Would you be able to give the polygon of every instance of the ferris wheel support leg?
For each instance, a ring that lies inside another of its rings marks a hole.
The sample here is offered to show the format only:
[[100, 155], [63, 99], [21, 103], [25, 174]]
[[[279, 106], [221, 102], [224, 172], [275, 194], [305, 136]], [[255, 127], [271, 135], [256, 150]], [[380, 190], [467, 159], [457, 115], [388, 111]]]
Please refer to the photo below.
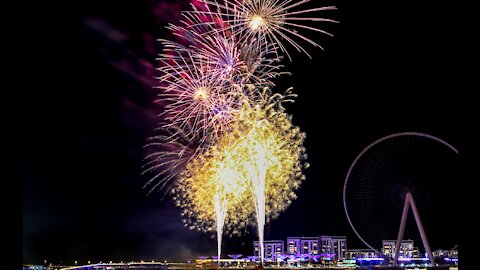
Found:
[[435, 264], [428, 240], [422, 224], [421, 221], [420, 216], [418, 213], [415, 202], [414, 201], [412, 196], [410, 196], [410, 202], [417, 226], [420, 233], [423, 244], [426, 251], [433, 266], [433, 264]]
[[396, 243], [395, 248], [395, 252], [394, 257], [393, 266], [397, 266], [400, 248], [404, 233], [409, 207], [409, 202], [411, 199], [411, 194], [412, 193], [408, 192], [405, 199], [405, 202], [403, 210], [402, 215], [400, 226]]
[[409, 191], [406, 196], [402, 216], [401, 222], [397, 239], [395, 247], [395, 253], [394, 257], [393, 266], [397, 266], [400, 248], [404, 233], [409, 206], [411, 206], [418, 229], [420, 233], [423, 244], [426, 251], [432, 264], [435, 264], [434, 261], [432, 252], [425, 232], [415, 203], [412, 195]]

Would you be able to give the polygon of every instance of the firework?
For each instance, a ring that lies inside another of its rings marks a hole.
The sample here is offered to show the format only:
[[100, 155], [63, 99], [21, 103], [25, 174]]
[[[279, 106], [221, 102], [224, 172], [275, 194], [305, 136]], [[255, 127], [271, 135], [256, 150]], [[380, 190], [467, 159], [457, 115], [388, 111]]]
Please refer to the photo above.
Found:
[[204, 0], [195, 4], [192, 11], [182, 13], [183, 18], [179, 25], [169, 25], [168, 29], [177, 37], [177, 41], [161, 40], [164, 50], [160, 57], [159, 80], [160, 96], [167, 104], [162, 115], [165, 121], [161, 129], [166, 135], [154, 136], [149, 146], [161, 149], [148, 155], [144, 173], [155, 173], [146, 186], [170, 190], [177, 205], [181, 208], [185, 224], [188, 228], [206, 232], [216, 231], [218, 259], [221, 254], [222, 234], [240, 234], [248, 225], [256, 225], [260, 244], [260, 256], [263, 263], [263, 238], [264, 225], [285, 210], [296, 197], [295, 191], [304, 179], [302, 169], [307, 167], [304, 144], [305, 134], [292, 124], [292, 118], [286, 113], [282, 104], [296, 97], [289, 90], [283, 95], [272, 93], [273, 78], [288, 72], [282, 71], [280, 52], [284, 52], [291, 59], [286, 47], [287, 43], [310, 56], [298, 42], [305, 42], [322, 47], [309, 38], [301, 34], [297, 30], [308, 30], [330, 35], [327, 31], [301, 24], [309, 22], [337, 22], [330, 19], [313, 17], [309, 14], [336, 8], [332, 7], [304, 8], [310, 0], [295, 2], [291, 0]]
[[280, 94], [270, 95], [266, 89], [262, 93], [263, 99], [255, 102], [245, 98], [243, 107], [235, 115], [237, 121], [233, 123], [231, 129], [219, 139], [217, 145], [213, 146], [206, 154], [190, 162], [184, 174], [177, 183], [177, 205], [183, 208], [186, 216], [185, 222], [190, 228], [206, 231], [214, 230], [216, 225], [217, 234], [221, 234], [225, 226], [226, 231], [231, 234], [237, 233], [243, 226], [256, 222], [261, 243], [263, 243], [263, 229], [266, 219], [273, 219], [286, 209], [295, 197], [294, 191], [304, 178], [301, 172], [302, 162], [306, 157], [303, 142], [305, 135], [292, 125], [291, 118], [285, 112], [280, 103], [288, 100]]
[[154, 174], [144, 186], [144, 188], [149, 188], [149, 194], [156, 189], [160, 191], [165, 190], [165, 195], [169, 192], [174, 184], [180, 172], [184, 170], [187, 163], [194, 157], [197, 152], [201, 150], [201, 143], [192, 136], [192, 132], [186, 132], [177, 126], [172, 126], [162, 125], [156, 130], [159, 134], [148, 139], [150, 141], [145, 147], [151, 151], [145, 158], [145, 164], [141, 167], [144, 169], [141, 174]]
[[168, 102], [164, 112], [165, 120], [169, 122], [168, 126], [177, 126], [181, 129], [191, 126], [189, 136], [205, 138], [206, 134], [215, 135], [225, 128], [232, 119], [232, 111], [239, 106], [235, 104], [236, 100], [233, 94], [236, 88], [224, 79], [216, 74], [213, 67], [187, 49], [179, 47], [175, 45], [171, 45], [172, 55], [165, 54], [163, 58], [159, 60], [165, 65], [159, 69], [162, 75], [159, 79], [162, 83], [160, 87], [164, 92], [159, 96], [163, 99]]
[[277, 46], [273, 43], [268, 43], [266, 38], [262, 38], [246, 41], [242, 41], [236, 36], [232, 34], [235, 30], [236, 26], [225, 23], [221, 18], [222, 14], [210, 10], [208, 6], [204, 6], [202, 11], [194, 7], [193, 11], [182, 13], [184, 19], [180, 25], [169, 25], [169, 29], [178, 36], [181, 42], [187, 44], [188, 48], [202, 59], [211, 67], [215, 75], [226, 79], [233, 84], [253, 84], [257, 89], [274, 86], [272, 79], [280, 75], [289, 73], [281, 71], [282, 65], [279, 64], [281, 57], [276, 54]]
[[295, 198], [294, 190], [299, 187], [300, 183], [304, 178], [301, 172], [302, 166], [302, 160], [306, 158], [303, 142], [305, 135], [292, 125], [291, 119], [284, 111], [281, 102], [286, 101], [284, 97], [278, 94], [270, 96], [266, 89], [263, 93], [264, 99], [260, 102], [251, 103], [250, 99], [238, 116], [238, 127], [229, 135], [236, 139], [237, 167], [249, 185], [254, 205], [259, 241], [261, 262], [263, 262], [263, 228], [267, 219], [276, 218]]
[[310, 14], [322, 11], [332, 10], [337, 9], [333, 6], [328, 6], [322, 7], [301, 9], [301, 7], [311, 1], [309, 0], [296, 1], [290, 0], [233, 0], [215, 1], [205, 0], [206, 4], [213, 6], [217, 13], [221, 14], [225, 21], [236, 26], [234, 34], [247, 42], [252, 39], [257, 39], [263, 36], [267, 37], [269, 43], [277, 44], [281, 51], [286, 53], [290, 60], [291, 58], [282, 40], [286, 41], [296, 49], [306, 54], [310, 57], [310, 55], [295, 39], [300, 39], [316, 47], [324, 48], [317, 43], [304, 35], [298, 33], [297, 29], [302, 29], [317, 32], [332, 36], [328, 31], [302, 24], [306, 22], [330, 22], [337, 23], [337, 21], [331, 19], [315, 17]]
[[216, 230], [217, 234], [218, 255], [220, 259], [221, 249], [221, 242], [225, 221], [227, 217], [227, 212], [230, 206], [238, 205], [240, 201], [244, 200], [247, 187], [247, 183], [243, 180], [235, 169], [235, 159], [231, 157], [235, 154], [230, 147], [211, 147], [208, 151], [191, 160], [187, 165], [185, 171], [181, 175], [176, 187], [173, 191], [177, 205], [183, 208], [183, 212], [185, 225], [192, 229], [201, 230], [205, 232]]

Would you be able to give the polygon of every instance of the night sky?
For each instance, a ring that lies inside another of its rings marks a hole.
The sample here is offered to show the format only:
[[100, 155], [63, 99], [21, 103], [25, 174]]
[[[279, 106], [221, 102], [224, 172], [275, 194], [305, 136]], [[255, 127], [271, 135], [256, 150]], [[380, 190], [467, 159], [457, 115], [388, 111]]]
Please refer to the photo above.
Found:
[[[146, 139], [153, 134], [161, 108], [153, 102], [156, 94], [154, 76], [155, 57], [161, 48], [155, 39], [170, 37], [164, 27], [166, 23], [179, 21], [179, 11], [188, 7], [187, 2], [157, 0], [101, 1], [38, 2], [29, 8], [35, 14], [27, 67], [34, 75], [24, 77], [36, 83], [23, 98], [26, 112], [20, 121], [20, 140], [22, 148], [21, 170], [23, 206], [23, 263], [55, 262], [127, 260], [182, 260], [200, 255], [216, 255], [216, 241], [212, 236], [187, 230], [181, 223], [180, 211], [174, 207], [171, 199], [158, 192], [150, 195], [142, 187], [149, 178], [140, 174]], [[425, 132], [444, 139], [459, 149], [462, 162], [471, 154], [472, 130], [478, 123], [473, 93], [471, 59], [472, 17], [466, 16], [468, 7], [459, 2], [425, 1], [384, 1], [376, 0], [354, 1], [313, 1], [319, 5], [335, 4], [340, 10], [327, 12], [325, 16], [338, 20], [341, 24], [325, 27], [334, 34], [333, 38], [314, 34], [313, 38], [325, 47], [324, 51], [306, 46], [314, 58], [293, 52], [293, 61], [284, 63], [292, 75], [278, 79], [276, 91], [283, 91], [292, 85], [299, 96], [294, 104], [287, 105], [287, 111], [293, 115], [293, 122], [307, 133], [306, 146], [311, 166], [306, 172], [307, 179], [297, 193], [299, 198], [276, 220], [267, 226], [266, 239], [285, 239], [290, 236], [347, 235], [349, 248], [364, 248], [347, 223], [342, 202], [342, 190], [347, 170], [358, 153], [376, 139], [395, 132], [410, 131]], [[252, 228], [244, 237], [224, 238], [224, 254], [239, 253], [251, 255], [255, 232]], [[466, 168], [450, 185], [465, 187], [473, 179]], [[432, 238], [457, 237], [461, 248], [463, 237], [446, 235], [439, 225], [427, 229]], [[447, 190], [445, 200], [462, 208], [463, 201], [455, 199], [452, 203]], [[448, 249], [452, 246], [431, 246]]]

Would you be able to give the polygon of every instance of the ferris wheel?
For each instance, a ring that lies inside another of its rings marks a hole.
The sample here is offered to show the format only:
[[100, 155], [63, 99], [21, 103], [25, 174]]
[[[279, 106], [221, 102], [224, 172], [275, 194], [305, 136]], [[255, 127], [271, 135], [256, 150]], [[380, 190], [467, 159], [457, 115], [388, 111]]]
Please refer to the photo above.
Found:
[[[458, 150], [446, 141], [428, 134], [415, 132], [403, 132], [390, 135], [376, 140], [360, 152], [351, 165], [346, 176], [343, 192], [343, 198], [344, 208], [348, 222], [355, 233], [364, 244], [371, 249], [379, 252], [383, 240], [391, 239], [396, 240], [396, 250], [399, 251], [399, 244], [404, 237], [404, 232], [410, 237], [414, 236], [418, 238], [419, 231], [426, 252], [433, 262], [433, 258], [426, 233], [435, 226], [435, 232], [441, 231], [451, 238], [452, 247], [458, 240], [458, 225], [454, 218], [449, 218], [447, 213], [453, 213], [457, 210], [460, 193], [459, 164]], [[430, 235], [429, 239], [435, 244], [443, 235]], [[410, 207], [415, 217], [407, 219]], [[398, 252], [394, 258], [395, 265], [398, 257]], [[417, 225], [418, 230], [409, 230]]]

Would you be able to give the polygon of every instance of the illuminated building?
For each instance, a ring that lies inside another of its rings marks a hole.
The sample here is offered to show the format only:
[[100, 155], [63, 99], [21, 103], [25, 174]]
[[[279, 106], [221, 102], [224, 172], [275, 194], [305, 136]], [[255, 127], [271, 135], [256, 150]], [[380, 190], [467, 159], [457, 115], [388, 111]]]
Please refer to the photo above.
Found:
[[[284, 241], [282, 240], [265, 240], [264, 243], [264, 259], [267, 260], [275, 260], [280, 256], [284, 254]], [[254, 256], [259, 256], [259, 242], [254, 240], [253, 244], [254, 252]]]
[[46, 268], [42, 265], [23, 265], [23, 270], [43, 270]]
[[438, 249], [440, 250], [436, 250], [433, 252], [433, 256], [436, 258], [458, 258], [458, 250], [454, 249], [450, 250], [444, 250]]
[[334, 254], [334, 258], [337, 260], [341, 260], [345, 259], [346, 255], [346, 236], [320, 236], [319, 239], [319, 243], [321, 247], [321, 253], [324, 254]]
[[300, 239], [298, 238], [294, 238], [291, 237], [287, 238], [287, 252], [289, 255], [300, 254]]
[[289, 255], [297, 255], [302, 254], [315, 255], [319, 254], [319, 238], [317, 237], [288, 237], [287, 240], [288, 245], [287, 250]]
[[[420, 256], [418, 247], [414, 247], [414, 241], [412, 240], [402, 240], [401, 244], [400, 245], [399, 258], [419, 258]], [[385, 257], [388, 257], [393, 258], [395, 251], [396, 240], [383, 240], [382, 243], [382, 252]]]
[[345, 258], [346, 248], [346, 236], [320, 236], [318, 237], [287, 237], [287, 249], [288, 255], [312, 255], [314, 256], [324, 254], [333, 254], [336, 260], [341, 260]]
[[381, 253], [371, 249], [348, 249], [350, 250], [346, 250], [346, 253], [345, 258], [351, 260], [361, 258], [381, 258], [382, 256], [382, 254]]

